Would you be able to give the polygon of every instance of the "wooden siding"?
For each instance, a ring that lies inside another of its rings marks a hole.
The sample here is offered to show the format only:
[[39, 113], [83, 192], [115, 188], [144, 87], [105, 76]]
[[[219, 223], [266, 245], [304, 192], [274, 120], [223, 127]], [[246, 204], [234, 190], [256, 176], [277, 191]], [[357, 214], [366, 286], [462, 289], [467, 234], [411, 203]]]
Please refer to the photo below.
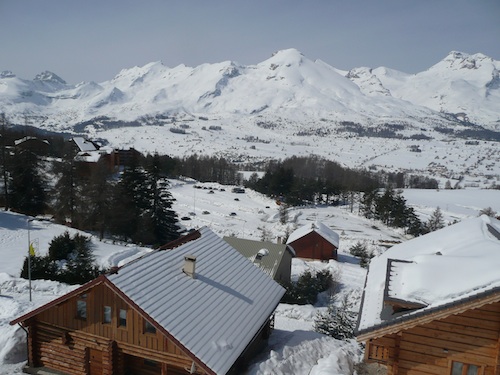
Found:
[[337, 248], [316, 232], [311, 232], [289, 244], [296, 251], [296, 256], [300, 258], [322, 260], [327, 260], [332, 259], [337, 260]]
[[[160, 363], [160, 367], [166, 374], [167, 366], [183, 368], [191, 366], [192, 360], [171, 340], [166, 337], [157, 329], [155, 333], [144, 333], [145, 321], [143, 317], [111, 289], [103, 284], [99, 284], [86, 292], [87, 319], [77, 318], [77, 302], [81, 296], [73, 297], [40, 313], [27, 322], [30, 331], [29, 340], [29, 361], [35, 367], [44, 366], [73, 375], [84, 375], [98, 373], [105, 375], [122, 374], [127, 367], [125, 356], [133, 356], [142, 360], [146, 358]], [[121, 308], [127, 311], [126, 327], [119, 326], [119, 312]], [[104, 313], [104, 306], [111, 306], [111, 323], [103, 323]], [[142, 373], [148, 375], [147, 371]]]
[[90, 351], [99, 352], [100, 358], [100, 374], [105, 375], [113, 375], [113, 365], [114, 347], [113, 343], [108, 340], [86, 334], [82, 332], [75, 332], [69, 333], [64, 329], [46, 324], [42, 322], [35, 322], [30, 328], [30, 332], [36, 331], [36, 339], [33, 343], [32, 350], [34, 357], [34, 367], [43, 366], [64, 372], [73, 375], [80, 375], [93, 374], [89, 365], [91, 361], [89, 357]]
[[[387, 365], [389, 375], [396, 374], [434, 374], [438, 375], [450, 373], [452, 361], [482, 366], [483, 375], [500, 375], [499, 359], [500, 331], [500, 303], [495, 303], [471, 310], [426, 324], [408, 329], [399, 333], [371, 340], [367, 343], [365, 357], [368, 361], [382, 363]], [[383, 353], [388, 353], [385, 359]]]

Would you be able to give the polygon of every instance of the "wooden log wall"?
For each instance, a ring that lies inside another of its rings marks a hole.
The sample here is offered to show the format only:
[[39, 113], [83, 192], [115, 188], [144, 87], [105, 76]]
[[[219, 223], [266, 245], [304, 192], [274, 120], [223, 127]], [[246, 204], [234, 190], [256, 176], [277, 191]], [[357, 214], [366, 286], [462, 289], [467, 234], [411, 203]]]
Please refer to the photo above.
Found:
[[[182, 353], [179, 348], [165, 338], [161, 332], [151, 333], [144, 332], [145, 319], [124, 300], [118, 296], [110, 289], [104, 285], [99, 285], [86, 293], [87, 311], [87, 316], [86, 320], [77, 318], [77, 310], [76, 308], [78, 297], [74, 297], [63, 303], [41, 313], [37, 316], [37, 320], [56, 326], [64, 327], [70, 331], [81, 331], [89, 334], [107, 338], [113, 340], [143, 347], [159, 351], [167, 351], [177, 355]], [[104, 310], [104, 306], [110, 306], [112, 311], [112, 318], [110, 323], [103, 323]], [[121, 308], [127, 311], [127, 322], [125, 327], [119, 326], [119, 312]]]
[[397, 374], [428, 374], [441, 375], [450, 373], [452, 361], [481, 366], [481, 375], [498, 375], [500, 342], [500, 303], [494, 303], [437, 321], [405, 330], [398, 335], [391, 335], [370, 341], [367, 345], [366, 358], [376, 360], [377, 354], [374, 350], [380, 350], [383, 346], [389, 350], [388, 369], [388, 375]]
[[[102, 375], [124, 374], [127, 367], [125, 363], [125, 354], [157, 361], [173, 369], [191, 367], [192, 360], [171, 340], [158, 330], [154, 333], [146, 333], [144, 329], [145, 319], [125, 301], [105, 285], [98, 285], [87, 292], [84, 299], [87, 304], [87, 318], [83, 319], [77, 317], [77, 302], [81, 297], [72, 298], [39, 314], [28, 322], [30, 332], [29, 339], [29, 349], [30, 363], [36, 367], [44, 366], [73, 375], [85, 375], [90, 372], [89, 363], [95, 368], [102, 367]], [[112, 311], [111, 323], [104, 323], [104, 306], [110, 306]], [[122, 327], [119, 323], [119, 310], [124, 308], [127, 312], [126, 326]], [[99, 350], [102, 354], [102, 365], [100, 353], [90, 352], [90, 349]], [[96, 360], [89, 362], [90, 357]], [[200, 374], [205, 372], [199, 369]]]

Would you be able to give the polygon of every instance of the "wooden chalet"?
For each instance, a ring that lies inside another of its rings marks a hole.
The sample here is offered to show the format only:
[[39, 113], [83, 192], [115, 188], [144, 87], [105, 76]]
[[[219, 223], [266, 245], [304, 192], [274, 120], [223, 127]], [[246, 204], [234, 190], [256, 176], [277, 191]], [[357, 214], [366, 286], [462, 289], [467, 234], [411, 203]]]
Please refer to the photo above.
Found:
[[31, 136], [27, 136], [20, 139], [15, 140], [14, 143], [15, 148], [21, 150], [27, 150], [35, 153], [40, 155], [44, 155], [48, 154], [50, 148], [50, 144], [47, 140], [43, 140], [36, 137]]
[[98, 144], [90, 140], [86, 139], [82, 137], [74, 137], [70, 140], [73, 150], [73, 154], [76, 154], [80, 152], [89, 152], [96, 151], [100, 148]]
[[500, 274], [497, 269], [500, 262], [500, 221], [484, 216], [459, 223], [395, 246], [377, 258], [372, 259], [366, 281], [357, 330], [357, 340], [366, 343], [364, 360], [386, 367], [388, 375], [399, 374], [493, 375], [500, 375]]
[[70, 140], [74, 156], [74, 161], [77, 167], [78, 174], [83, 177], [88, 177], [95, 171], [103, 165], [106, 171], [113, 172], [115, 169], [117, 160], [115, 152], [112, 148], [104, 147], [100, 147], [97, 143], [82, 137], [75, 137]]
[[228, 236], [222, 239], [238, 251], [255, 265], [261, 269], [276, 281], [282, 285], [290, 283], [291, 279], [291, 271], [292, 259], [295, 255], [294, 251], [289, 245], [278, 243], [274, 243], [267, 241], [257, 241]]
[[337, 250], [339, 246], [339, 235], [321, 222], [315, 221], [316, 222], [309, 223], [292, 232], [287, 241], [287, 244], [291, 246], [295, 252], [296, 256], [300, 258], [327, 261], [331, 259], [337, 260]]
[[178, 374], [240, 374], [241, 367], [255, 352], [263, 347], [271, 329], [273, 312], [284, 293], [284, 289], [254, 266], [244, 257], [207, 228], [202, 228], [163, 250], [157, 250], [116, 269], [33, 311], [14, 320], [10, 324], [20, 324], [28, 333], [28, 364], [25, 371], [35, 373], [42, 368], [73, 375]]

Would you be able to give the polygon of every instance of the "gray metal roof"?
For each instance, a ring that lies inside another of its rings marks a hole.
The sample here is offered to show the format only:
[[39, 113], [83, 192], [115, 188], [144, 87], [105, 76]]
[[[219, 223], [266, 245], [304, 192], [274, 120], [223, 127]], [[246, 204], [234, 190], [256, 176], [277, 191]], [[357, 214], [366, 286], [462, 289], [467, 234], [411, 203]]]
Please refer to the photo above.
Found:
[[[273, 278], [274, 278], [285, 253], [289, 251], [286, 244], [279, 244], [265, 241], [257, 241], [232, 237], [225, 237], [222, 239], [229, 244], [266, 273]], [[263, 249], [268, 249], [268, 254], [262, 257], [260, 260], [256, 259], [258, 252]]]
[[[205, 365], [217, 374], [226, 374], [275, 309], [284, 293], [284, 289], [261, 271], [228, 244], [207, 228], [200, 228], [201, 237], [171, 250], [153, 252], [120, 268], [117, 273], [107, 276], [110, 281]], [[196, 256], [196, 278], [191, 278], [182, 271], [186, 254]]]

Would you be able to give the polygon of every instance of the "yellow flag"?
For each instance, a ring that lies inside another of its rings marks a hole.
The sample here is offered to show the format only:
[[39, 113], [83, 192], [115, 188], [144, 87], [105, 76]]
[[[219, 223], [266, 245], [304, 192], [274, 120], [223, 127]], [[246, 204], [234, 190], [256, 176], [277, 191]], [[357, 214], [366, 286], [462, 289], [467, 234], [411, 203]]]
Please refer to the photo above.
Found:
[[35, 256], [35, 249], [32, 242], [31, 244], [30, 242], [29, 249], [29, 255], [31, 256]]

